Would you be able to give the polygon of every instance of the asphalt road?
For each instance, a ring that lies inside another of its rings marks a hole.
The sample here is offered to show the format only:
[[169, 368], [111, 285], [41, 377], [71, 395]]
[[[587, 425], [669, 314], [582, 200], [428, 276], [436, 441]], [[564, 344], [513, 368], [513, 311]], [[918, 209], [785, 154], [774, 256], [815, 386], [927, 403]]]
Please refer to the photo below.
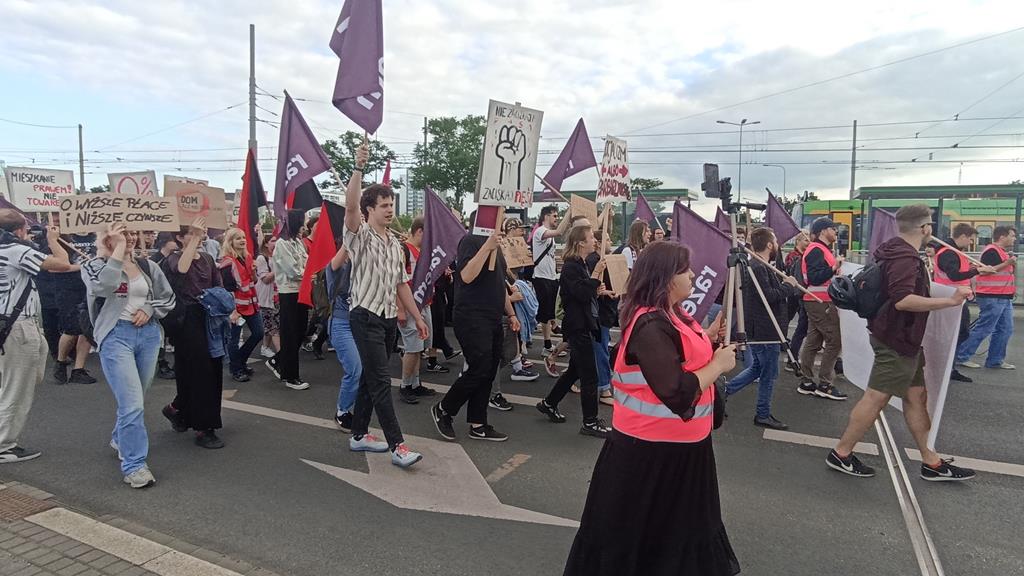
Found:
[[[225, 388], [235, 390], [231, 402], [282, 411], [278, 418], [225, 407], [224, 450], [207, 452], [191, 444], [191, 434], [174, 434], [158, 409], [174, 396], [174, 383], [157, 379], [146, 401], [151, 444], [150, 465], [159, 483], [146, 491], [131, 491], [121, 483], [116, 457], [107, 445], [116, 409], [104, 381], [92, 386], [58, 386], [48, 379], [39, 388], [23, 443], [44, 452], [42, 459], [0, 468], [0, 480], [18, 480], [56, 494], [65, 504], [99, 515], [113, 514], [285, 575], [484, 574], [560, 574], [576, 530], [569, 527], [399, 508], [302, 461], [368, 473], [368, 456], [348, 452], [346, 434], [302, 421], [288, 414], [324, 419], [332, 417], [341, 370], [332, 356], [320, 362], [303, 352], [302, 374], [313, 386], [307, 391], [288, 390], [258, 364], [253, 381], [239, 385], [225, 377]], [[881, 472], [874, 479], [855, 479], [832, 472], [823, 463], [828, 449], [763, 439], [763, 430], [751, 424], [756, 389], [750, 387], [730, 400], [728, 423], [714, 435], [725, 522], [745, 574], [915, 574], [917, 568], [900, 508], [881, 456], [863, 457]], [[581, 409], [571, 394], [561, 406], [570, 423], [553, 425], [531, 407], [519, 404], [509, 413], [490, 412], [491, 423], [512, 437], [505, 443], [476, 442], [465, 437], [464, 414], [456, 421], [461, 445], [477, 470], [452, 474], [488, 476], [511, 461], [519, 465], [489, 486], [503, 504], [577, 521], [601, 441], [577, 434]], [[973, 482], [958, 485], [930, 484], [911, 476], [947, 574], [996, 575], [1023, 574], [1024, 477], [981, 472]], [[942, 453], [1023, 465], [1024, 357], [1021, 346], [1024, 323], [1018, 320], [1009, 360], [1021, 366], [1017, 372], [974, 370], [975, 384], [952, 383], [937, 445]], [[792, 374], [782, 373], [775, 394], [774, 413], [797, 433], [837, 438], [860, 391], [841, 381], [852, 397], [845, 403], [799, 396]], [[397, 401], [399, 418], [414, 450], [420, 437], [437, 440], [426, 401], [413, 407]], [[413, 501], [447, 483], [444, 474], [422, 472], [401, 495]], [[507, 382], [507, 371], [502, 373], [504, 393], [540, 398], [554, 381], [546, 376], [533, 383]], [[899, 413], [889, 408], [888, 417], [901, 446], [912, 447]], [[453, 382], [459, 361], [451, 362], [451, 375], [424, 374], [423, 380], [447, 385]], [[91, 358], [89, 367], [99, 377], [99, 365]], [[436, 460], [430, 469], [443, 471], [444, 463]], [[391, 374], [400, 375], [396, 358]], [[878, 442], [871, 432], [864, 442]]]

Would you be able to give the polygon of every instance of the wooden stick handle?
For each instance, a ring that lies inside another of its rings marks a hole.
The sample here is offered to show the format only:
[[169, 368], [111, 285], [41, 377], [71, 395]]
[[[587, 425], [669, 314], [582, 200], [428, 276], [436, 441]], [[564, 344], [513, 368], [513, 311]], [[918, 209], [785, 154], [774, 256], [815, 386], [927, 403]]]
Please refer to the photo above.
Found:
[[534, 174], [540, 179], [542, 183], [557, 195], [558, 195], [560, 199], [564, 202], [569, 203], [570, 201], [561, 193], [559, 189], [553, 186], [549, 183], [542, 177], [538, 174]]
[[938, 238], [933, 236], [932, 240], [941, 245], [954, 251], [968, 259], [972, 263], [978, 266], [984, 266], [986, 265], [979, 261], [968, 255], [956, 247], [949, 244]]
[[[750, 255], [764, 264], [771, 270], [784, 279], [788, 277], [786, 273], [777, 269], [770, 263], [749, 248], [744, 247], [745, 251]], [[797, 288], [805, 294], [811, 296], [816, 302], [823, 303], [821, 299], [804, 287], [798, 284]]]
[[[495, 223], [495, 234], [500, 234], [503, 228], [505, 208], [500, 206]], [[496, 261], [497, 251], [501, 249], [500, 246], [495, 248], [495, 250], [491, 252], [488, 264], [488, 271], [494, 271], [496, 267]]]
[[74, 246], [70, 244], [63, 239], [58, 236], [58, 242], [66, 248], [72, 251], [85, 258], [89, 258], [89, 256], [78, 249]]

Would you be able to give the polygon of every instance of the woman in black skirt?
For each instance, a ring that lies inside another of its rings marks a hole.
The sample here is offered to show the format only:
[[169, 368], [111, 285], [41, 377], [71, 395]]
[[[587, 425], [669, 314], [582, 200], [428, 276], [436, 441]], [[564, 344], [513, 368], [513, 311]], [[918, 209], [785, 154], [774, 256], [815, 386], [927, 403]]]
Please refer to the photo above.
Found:
[[671, 242], [656, 242], [645, 249], [632, 270], [620, 317], [624, 332], [614, 359], [613, 385], [615, 396], [612, 434], [606, 442], [596, 464], [580, 526], [563, 574], [594, 576], [652, 576], [659, 575], [732, 576], [740, 570], [722, 522], [715, 462], [710, 434], [714, 419], [714, 379], [735, 366], [735, 346], [726, 346], [712, 353], [712, 343], [682, 305], [692, 291], [693, 279], [687, 248]]

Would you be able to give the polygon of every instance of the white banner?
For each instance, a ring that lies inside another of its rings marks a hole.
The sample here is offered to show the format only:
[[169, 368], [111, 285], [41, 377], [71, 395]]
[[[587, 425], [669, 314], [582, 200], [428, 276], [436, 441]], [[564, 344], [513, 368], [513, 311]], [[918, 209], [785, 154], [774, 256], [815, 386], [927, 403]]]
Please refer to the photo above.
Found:
[[111, 192], [127, 194], [135, 194], [145, 196], [158, 196], [155, 171], [141, 171], [141, 172], [123, 173], [114, 173], [108, 174], [108, 178]]
[[[934, 450], [949, 383], [949, 378], [955, 356], [956, 343], [960, 323], [961, 307], [952, 307], [930, 312], [922, 346], [926, 361], [924, 373], [928, 399], [928, 412], [931, 418], [931, 428], [928, 438], [928, 447]], [[874, 354], [870, 344], [866, 320], [861, 318], [853, 311], [839, 310], [842, 339], [842, 350], [844, 377], [861, 389], [866, 389], [873, 363]], [[931, 293], [932, 297], [950, 297], [955, 291], [952, 287], [931, 283]], [[861, 269], [861, 265], [843, 262], [842, 274], [854, 274]], [[889, 404], [902, 411], [902, 401], [894, 396]]]
[[74, 172], [67, 170], [51, 170], [10, 166], [5, 168], [5, 174], [11, 203], [20, 209], [27, 212], [55, 212], [59, 210], [60, 200], [63, 196], [75, 194], [74, 179]]
[[621, 203], [630, 201], [630, 186], [631, 180], [629, 170], [627, 147], [627, 141], [608, 135], [605, 139], [605, 147], [600, 169], [600, 181], [595, 201], [599, 204], [608, 202]]
[[489, 103], [484, 145], [478, 177], [476, 200], [479, 205], [515, 207], [528, 207], [532, 205], [537, 156], [543, 112], [492, 100]]

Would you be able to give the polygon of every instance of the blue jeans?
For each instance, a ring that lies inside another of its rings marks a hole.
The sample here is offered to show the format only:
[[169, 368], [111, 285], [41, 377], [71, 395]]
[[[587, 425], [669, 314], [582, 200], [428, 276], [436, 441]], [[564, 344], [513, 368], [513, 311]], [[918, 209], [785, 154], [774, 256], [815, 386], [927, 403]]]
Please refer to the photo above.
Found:
[[756, 414], [758, 418], [767, 418], [771, 413], [771, 402], [774, 382], [778, 376], [780, 344], [755, 344], [748, 347], [753, 358], [751, 363], [739, 374], [727, 383], [726, 390], [726, 395], [731, 396], [742, 389], [755, 380], [759, 380]]
[[988, 353], [985, 363], [985, 367], [998, 367], [1004, 362], [1008, 343], [1013, 333], [1012, 299], [978, 296], [977, 301], [980, 311], [979, 317], [967, 340], [958, 346], [956, 353], [956, 363], [967, 362], [976, 352], [981, 343], [991, 335], [991, 339]]
[[602, 392], [611, 388], [611, 377], [610, 358], [608, 346], [610, 339], [610, 332], [609, 327], [600, 326], [599, 339], [594, 339], [593, 346], [598, 376], [598, 391]]
[[148, 454], [148, 437], [144, 421], [144, 396], [152, 381], [156, 368], [158, 352], [162, 343], [162, 331], [157, 321], [153, 320], [140, 328], [125, 320], [120, 320], [100, 344], [99, 355], [103, 372], [117, 402], [117, 419], [112, 434], [112, 439], [119, 449], [122, 460], [121, 467], [123, 474], [127, 475], [141, 468], [146, 462]]
[[232, 323], [231, 330], [231, 337], [228, 344], [229, 360], [229, 368], [232, 374], [236, 374], [246, 367], [247, 362], [254, 349], [263, 341], [264, 331], [261, 315], [258, 310], [253, 315], [243, 316], [246, 325], [249, 329], [250, 335], [240, 349], [238, 343], [243, 327]]
[[338, 412], [351, 412], [355, 403], [362, 374], [362, 367], [360, 358], [348, 319], [333, 317], [329, 326], [331, 343], [335, 349], [338, 360], [343, 367], [344, 373], [341, 381], [337, 405]]

